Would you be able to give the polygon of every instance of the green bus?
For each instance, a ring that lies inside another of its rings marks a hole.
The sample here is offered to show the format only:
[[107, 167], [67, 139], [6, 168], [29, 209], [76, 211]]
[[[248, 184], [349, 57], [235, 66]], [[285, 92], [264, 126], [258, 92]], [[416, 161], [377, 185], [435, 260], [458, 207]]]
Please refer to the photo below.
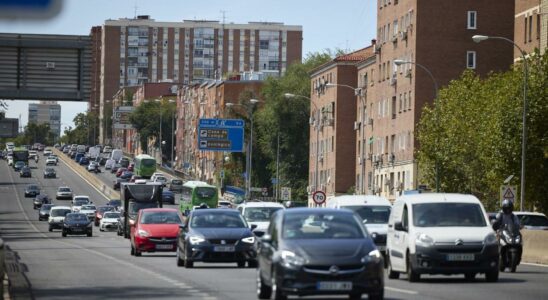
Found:
[[25, 148], [21, 147], [15, 147], [13, 150], [13, 158], [14, 166], [16, 162], [21, 161], [25, 163], [25, 165], [28, 165], [29, 161], [29, 150]]
[[217, 208], [218, 204], [218, 190], [216, 186], [210, 185], [205, 182], [199, 181], [189, 181], [183, 184], [182, 190], [182, 194], [180, 202], [180, 210], [183, 214], [187, 211], [199, 206], [204, 203], [210, 208]]
[[134, 174], [142, 177], [147, 179], [151, 177], [156, 171], [156, 160], [152, 157], [146, 154], [140, 154], [142, 155], [137, 155], [134, 160], [135, 165], [134, 166]]

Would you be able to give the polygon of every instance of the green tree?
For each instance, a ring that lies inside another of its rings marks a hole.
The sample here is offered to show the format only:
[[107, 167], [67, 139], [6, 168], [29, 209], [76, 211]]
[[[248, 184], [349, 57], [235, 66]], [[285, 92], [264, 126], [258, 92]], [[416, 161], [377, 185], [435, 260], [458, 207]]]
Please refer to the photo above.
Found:
[[[418, 153], [420, 179], [431, 186], [435, 186], [435, 165], [436, 159], [440, 166], [440, 174], [441, 190], [445, 192], [460, 192], [476, 194], [491, 211], [498, 207], [499, 189], [505, 178], [513, 173], [516, 177], [514, 184], [519, 184], [521, 156], [523, 98], [522, 94], [523, 80], [523, 69], [520, 65], [515, 68], [503, 73], [492, 74], [483, 79], [468, 71], [457, 80], [452, 81], [447, 88], [441, 90], [436, 105], [424, 107], [418, 129], [418, 138], [420, 146]], [[528, 59], [529, 69], [527, 98], [529, 105], [527, 120], [526, 208], [533, 210], [533, 206], [544, 211], [548, 210], [548, 187], [545, 182], [548, 175], [548, 160], [546, 155], [548, 146], [548, 124], [545, 119], [548, 113], [548, 53], [541, 55], [537, 53]]]

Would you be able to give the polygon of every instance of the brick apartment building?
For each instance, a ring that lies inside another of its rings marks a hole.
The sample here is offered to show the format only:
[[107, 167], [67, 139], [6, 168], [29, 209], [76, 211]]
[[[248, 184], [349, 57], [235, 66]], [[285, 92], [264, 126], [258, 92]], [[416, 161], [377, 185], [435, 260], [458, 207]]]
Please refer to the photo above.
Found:
[[218, 173], [221, 169], [224, 162], [223, 152], [199, 151], [197, 141], [197, 134], [198, 122], [200, 118], [233, 118], [225, 104], [230, 103], [237, 104], [245, 92], [258, 99], [263, 84], [263, 80], [256, 80], [260, 77], [247, 77], [235, 76], [227, 80], [216, 80], [186, 86], [179, 90], [177, 98], [177, 108], [178, 114], [176, 136], [176, 151], [175, 168], [183, 173], [186, 178], [198, 179], [212, 183], [216, 183]]
[[[546, 14], [548, 14], [548, 1], [544, 0], [515, 0], [515, 7], [514, 32], [514, 41], [525, 53], [532, 53], [536, 49], [541, 49], [541, 40], [545, 41], [542, 49], [546, 49], [546, 41], [547, 37], [546, 26], [547, 21]], [[518, 49], [514, 49], [514, 56], [515, 60], [521, 59], [521, 54]], [[540, 14], [542, 10], [544, 14]], [[543, 21], [544, 23], [544, 31], [543, 28]], [[542, 8], [544, 5], [544, 11]]]
[[[346, 192], [355, 185], [355, 177], [356, 137], [353, 126], [353, 122], [356, 118], [356, 97], [354, 88], [357, 84], [357, 71], [356, 64], [374, 55], [374, 47], [368, 47], [349, 54], [340, 56], [325, 64], [318, 67], [311, 72], [311, 111], [309, 175], [309, 192], [321, 190], [329, 197]], [[309, 206], [313, 206], [313, 202], [309, 198]]]
[[[418, 164], [414, 154], [418, 146], [415, 129], [420, 119], [423, 105], [433, 102], [435, 91], [432, 80], [419, 64], [429, 70], [441, 89], [451, 80], [459, 77], [464, 70], [473, 69], [477, 74], [485, 75], [492, 71], [505, 71], [512, 65], [513, 46], [508, 43], [483, 42], [478, 44], [471, 41], [474, 34], [501, 36], [512, 39], [514, 35], [514, 0], [499, 0], [494, 6], [492, 1], [485, 0], [469, 1], [440, 0], [436, 1], [416, 1], [378, 0], [377, 13], [377, 38], [375, 47], [376, 59], [359, 62], [359, 78], [355, 83], [363, 87], [368, 83], [365, 106], [361, 106], [360, 101], [356, 101], [354, 111], [362, 112], [356, 124], [358, 142], [349, 153], [358, 151], [366, 161], [353, 159], [357, 173], [355, 185], [359, 192], [379, 195], [393, 199], [404, 190], [416, 189], [419, 184]], [[418, 65], [406, 63], [396, 66], [394, 60], [416, 63]]]
[[[247, 71], [283, 73], [291, 63], [302, 61], [302, 27], [271, 22], [250, 22], [246, 24], [227, 24], [211, 21], [184, 20], [183, 22], [161, 22], [151, 19], [147, 16], [140, 16], [135, 19], [106, 20], [104, 25], [91, 28], [91, 35], [94, 42], [94, 65], [92, 77], [93, 94], [89, 105], [100, 103], [99, 118], [109, 117], [104, 113], [110, 108], [103, 105], [104, 101], [111, 98], [121, 87], [166, 81], [184, 84], [192, 84], [214, 79], [221, 79], [223, 75]], [[101, 129], [100, 138], [104, 141], [104, 134]]]

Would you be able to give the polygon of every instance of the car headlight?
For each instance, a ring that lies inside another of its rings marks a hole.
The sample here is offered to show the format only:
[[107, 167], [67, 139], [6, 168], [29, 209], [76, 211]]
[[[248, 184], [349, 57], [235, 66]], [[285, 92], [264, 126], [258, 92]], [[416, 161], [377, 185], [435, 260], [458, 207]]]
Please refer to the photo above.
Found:
[[364, 256], [361, 260], [362, 263], [365, 263], [373, 261], [377, 261], [381, 259], [382, 257], [382, 255], [379, 250], [376, 249], [369, 252], [368, 255]]
[[415, 241], [416, 245], [424, 247], [430, 247], [434, 245], [434, 239], [425, 234], [418, 233]]
[[134, 225], [135, 224], [135, 220], [131, 219], [129, 219], [129, 223], [130, 225]]
[[250, 236], [250, 237], [243, 238], [242, 240], [243, 242], [253, 244], [255, 242], [255, 238], [254, 236]]
[[485, 237], [484, 242], [485, 245], [490, 245], [497, 244], [497, 239], [495, 234], [494, 233], [490, 233]]
[[149, 232], [141, 229], [138, 230], [138, 235], [142, 237], [147, 237], [151, 234]]
[[201, 243], [205, 241], [205, 238], [198, 236], [190, 236], [189, 240], [191, 244], [197, 244]]
[[281, 252], [281, 262], [284, 267], [292, 269], [297, 269], [304, 265], [305, 263], [305, 259], [299, 256], [298, 256], [293, 252], [285, 250], [284, 250], [282, 251]]
[[519, 235], [515, 237], [515, 243], [517, 244], [521, 243], [521, 235]]

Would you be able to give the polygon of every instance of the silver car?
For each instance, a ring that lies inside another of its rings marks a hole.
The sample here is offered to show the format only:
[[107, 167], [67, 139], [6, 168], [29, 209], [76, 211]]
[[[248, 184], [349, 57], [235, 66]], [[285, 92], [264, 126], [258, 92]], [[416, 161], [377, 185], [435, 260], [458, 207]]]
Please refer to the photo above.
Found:
[[64, 186], [60, 187], [59, 187], [56, 194], [56, 199], [58, 200], [65, 199], [72, 200], [73, 198], [73, 193], [70, 187]]

